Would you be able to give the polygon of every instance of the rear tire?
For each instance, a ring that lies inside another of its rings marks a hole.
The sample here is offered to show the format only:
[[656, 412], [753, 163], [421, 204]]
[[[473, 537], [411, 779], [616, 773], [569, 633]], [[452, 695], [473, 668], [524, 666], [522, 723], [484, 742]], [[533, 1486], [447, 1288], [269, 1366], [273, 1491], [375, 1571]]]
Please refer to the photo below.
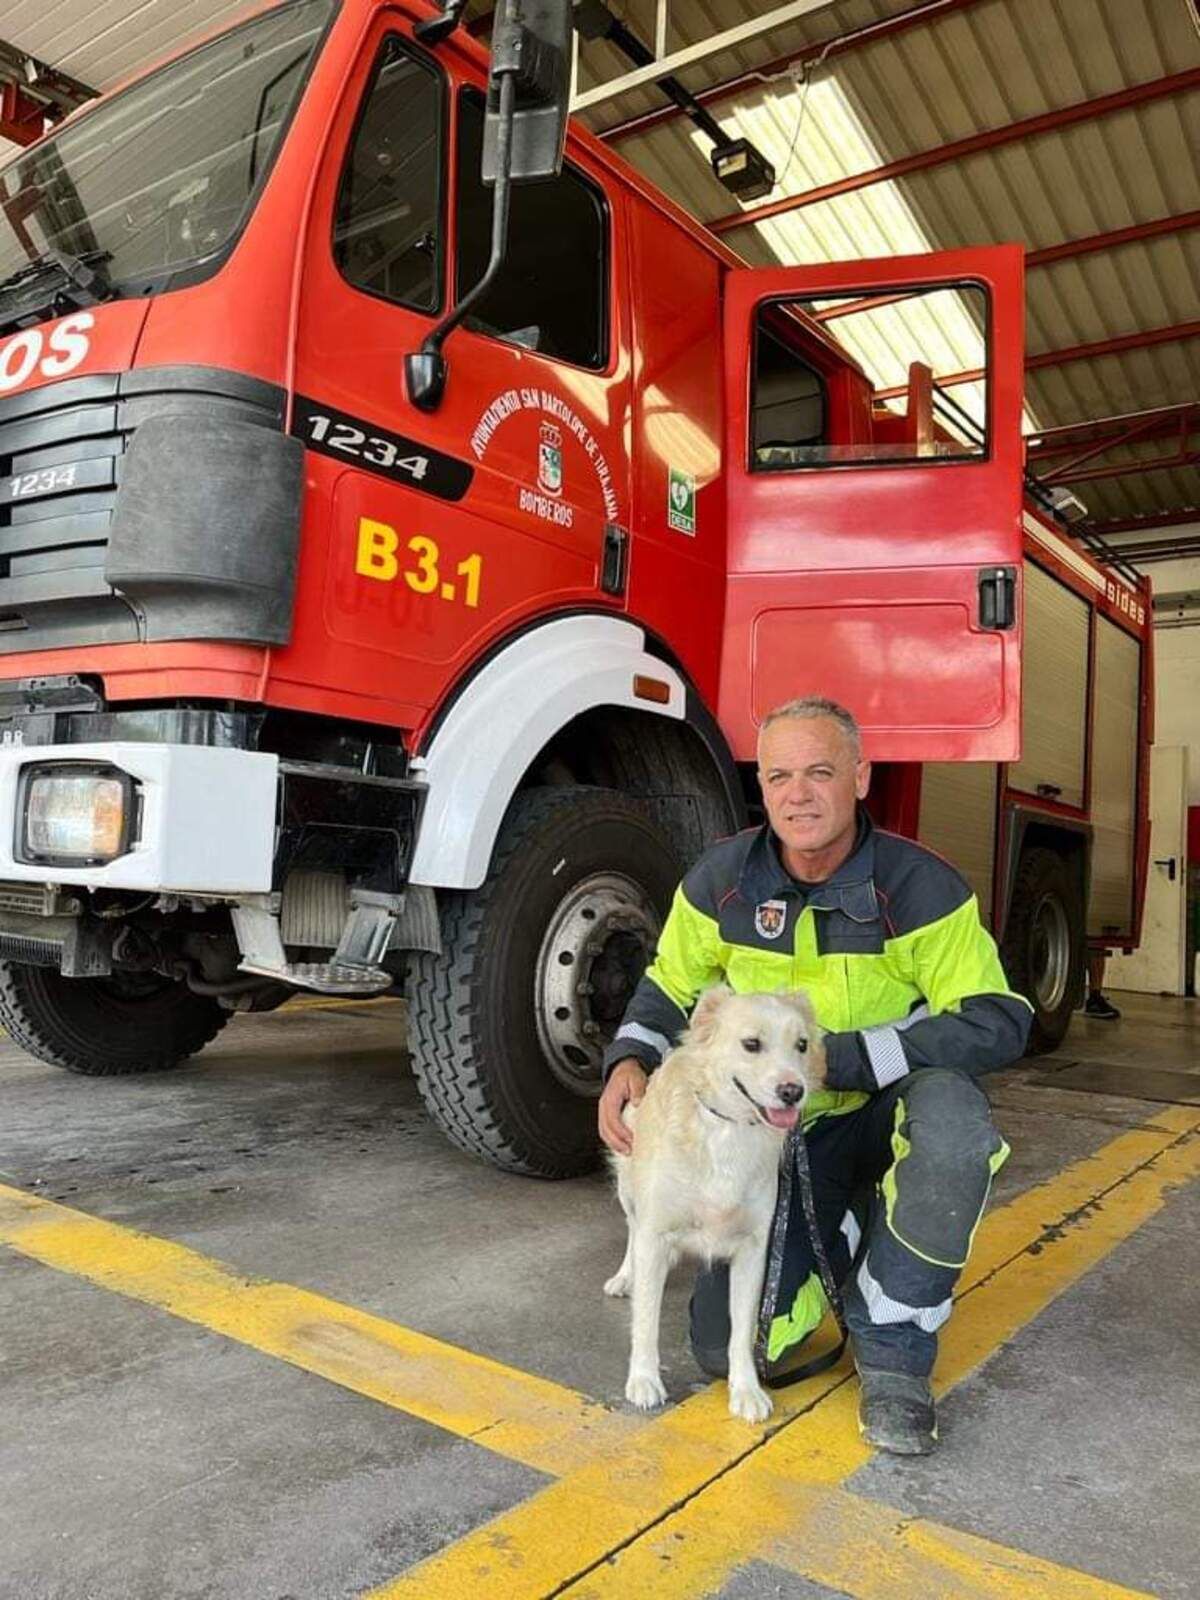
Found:
[[443, 954], [411, 954], [408, 975], [409, 1035], [415, 1075], [430, 1114], [457, 1147], [506, 1170], [550, 1179], [577, 1175], [595, 1167], [598, 1155], [596, 1102], [601, 1086], [598, 1059], [652, 950], [682, 872], [670, 842], [635, 802], [613, 790], [565, 787], [528, 790], [515, 797], [500, 833], [488, 878], [477, 891], [439, 893]]
[[172, 1068], [203, 1048], [230, 1018], [213, 998], [194, 994], [182, 983], [140, 974], [115, 973], [105, 978], [66, 978], [56, 969], [0, 961], [0, 1021], [16, 1044], [36, 1058], [72, 1072], [90, 1076], [112, 1076], [145, 1073]]
[[1080, 992], [1086, 955], [1085, 916], [1078, 884], [1063, 856], [1047, 848], [1032, 848], [1022, 854], [1014, 884], [1001, 955], [1010, 984], [1035, 1007], [1027, 1051], [1029, 1055], [1049, 1053], [1063, 1043]]

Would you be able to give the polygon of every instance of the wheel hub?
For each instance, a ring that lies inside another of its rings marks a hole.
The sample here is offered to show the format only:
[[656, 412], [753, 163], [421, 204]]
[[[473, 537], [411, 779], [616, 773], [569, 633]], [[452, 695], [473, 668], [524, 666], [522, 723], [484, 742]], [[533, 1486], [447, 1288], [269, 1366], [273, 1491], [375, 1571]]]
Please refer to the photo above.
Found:
[[658, 913], [643, 887], [617, 872], [591, 875], [571, 888], [551, 919], [539, 951], [536, 970], [535, 1011], [540, 1043], [554, 1076], [575, 1093], [595, 1097], [602, 1087], [601, 1065], [604, 1049], [613, 1037], [633, 990], [652, 954], [662, 925]]
[[1057, 895], [1045, 894], [1035, 908], [1032, 923], [1031, 971], [1034, 996], [1039, 1006], [1047, 1012], [1054, 1012], [1062, 1002], [1069, 982], [1071, 945], [1069, 924], [1066, 911]]

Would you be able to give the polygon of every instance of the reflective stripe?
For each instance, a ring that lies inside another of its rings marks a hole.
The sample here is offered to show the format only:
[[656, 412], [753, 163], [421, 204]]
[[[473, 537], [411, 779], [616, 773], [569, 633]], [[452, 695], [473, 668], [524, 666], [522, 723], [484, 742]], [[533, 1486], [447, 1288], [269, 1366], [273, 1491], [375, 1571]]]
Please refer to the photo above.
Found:
[[862, 1030], [861, 1036], [875, 1080], [880, 1089], [906, 1076], [910, 1069], [897, 1030], [893, 1025]]
[[767, 1359], [773, 1363], [789, 1348], [807, 1338], [820, 1323], [826, 1311], [828, 1302], [818, 1274], [813, 1271], [796, 1293], [790, 1311], [773, 1317], [768, 1333]]
[[932, 1334], [946, 1322], [952, 1309], [952, 1301], [949, 1297], [939, 1304], [931, 1307], [913, 1307], [895, 1300], [888, 1295], [870, 1272], [865, 1259], [856, 1277], [872, 1324], [878, 1326], [912, 1323], [926, 1333]]
[[932, 1014], [928, 1004], [922, 1003], [913, 1008], [905, 1017], [891, 1025], [899, 1032], [905, 1031], [916, 1023], [929, 1018]]
[[862, 1231], [855, 1214], [852, 1210], [847, 1210], [840, 1225], [840, 1231], [846, 1239], [851, 1259], [856, 1255], [862, 1236]]
[[660, 1055], [665, 1055], [671, 1047], [669, 1039], [664, 1035], [634, 1022], [627, 1022], [618, 1029], [615, 1040], [626, 1039], [645, 1044], [659, 1051]]

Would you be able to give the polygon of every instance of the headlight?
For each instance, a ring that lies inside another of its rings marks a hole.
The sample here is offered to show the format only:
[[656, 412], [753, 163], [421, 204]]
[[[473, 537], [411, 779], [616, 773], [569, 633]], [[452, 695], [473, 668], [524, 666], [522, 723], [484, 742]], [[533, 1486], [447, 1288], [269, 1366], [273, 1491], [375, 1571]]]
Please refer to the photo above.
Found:
[[22, 772], [19, 857], [25, 861], [56, 864], [102, 864], [126, 852], [133, 823], [135, 787], [131, 776], [116, 769], [67, 764], [50, 767], [25, 766]]

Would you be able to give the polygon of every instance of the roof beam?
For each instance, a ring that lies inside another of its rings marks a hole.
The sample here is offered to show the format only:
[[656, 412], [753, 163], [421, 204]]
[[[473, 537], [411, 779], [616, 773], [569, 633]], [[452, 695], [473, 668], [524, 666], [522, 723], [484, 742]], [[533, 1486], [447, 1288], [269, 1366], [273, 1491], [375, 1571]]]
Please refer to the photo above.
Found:
[[1088, 523], [1089, 531], [1106, 538], [1115, 533], [1124, 532], [1150, 532], [1167, 527], [1200, 524], [1200, 506], [1165, 512], [1153, 512], [1127, 518], [1115, 518]]
[[[1031, 269], [1069, 258], [1118, 247], [1150, 238], [1187, 231], [1200, 225], [1200, 209], [1064, 242], [1026, 253], [1025, 268]], [[822, 323], [913, 298], [911, 290], [884, 296], [874, 296], [834, 305], [813, 313], [814, 319]]]
[[1049, 480], [1043, 477], [1042, 482], [1051, 483], [1056, 486], [1116, 477], [1148, 473], [1153, 471], [1188, 467], [1200, 463], [1200, 452], [1184, 452], [1176, 451], [1168, 456], [1140, 459], [1097, 467], [1090, 467], [1078, 472], [1073, 471], [1063, 474], [1056, 474]]
[[81, 105], [97, 96], [98, 91], [31, 55], [19, 46], [0, 39], [0, 134], [20, 144], [31, 143], [42, 135], [45, 125], [57, 122]]
[[34, 99], [17, 82], [7, 81], [0, 84], [0, 136], [22, 146], [32, 144], [42, 137], [47, 125], [48, 108], [44, 102]]
[[1088, 442], [1086, 438], [1074, 439], [1077, 434], [1090, 435], [1093, 430], [1118, 428], [1145, 421], [1158, 422], [1173, 419], [1177, 427], [1180, 418], [1200, 410], [1200, 400], [1162, 407], [1148, 408], [1137, 411], [1081, 420], [1044, 429], [1025, 436], [1032, 450], [1048, 454], [1076, 448], [1078, 444]]
[[[1094, 359], [1107, 355], [1200, 337], [1200, 320], [1120, 335], [1089, 343], [1040, 352], [1027, 357], [1024, 364], [1026, 371], [1038, 370], [1080, 360]], [[979, 381], [987, 375], [983, 367], [945, 375], [935, 375], [935, 384], [942, 388]], [[901, 397], [907, 393], [906, 384], [875, 390], [873, 399], [882, 400]]]
[[[696, 92], [696, 99], [704, 106], [735, 96], [744, 89], [823, 63], [828, 59], [896, 35], [918, 25], [929, 25], [944, 16], [971, 9], [983, 0], [922, 0], [909, 9], [819, 42], [807, 45], [801, 50], [773, 60], [760, 67]], [[615, 143], [675, 119], [683, 113], [677, 106], [666, 106], [600, 131], [599, 138]]]
[[1185, 408], [1167, 425], [1156, 419], [1154, 413], [1135, 419], [1122, 432], [1105, 434], [1089, 442], [1081, 452], [1078, 441], [1069, 449], [1075, 452], [1057, 466], [1039, 474], [1043, 483], [1074, 481], [1077, 468], [1118, 446], [1136, 441], [1145, 442], [1148, 438], [1174, 434], [1179, 440], [1177, 453], [1186, 453], [1187, 441], [1191, 429], [1190, 410]]
[[706, 224], [711, 231], [721, 234], [874, 185], [947, 164], [990, 149], [1032, 138], [1070, 125], [1111, 115], [1121, 110], [1200, 87], [1200, 66], [1044, 113], [907, 156], [779, 200], [727, 214]]
[[605, 102], [631, 90], [673, 75], [690, 65], [727, 49], [734, 48], [763, 33], [773, 30], [833, 4], [835, 0], [788, 0], [748, 20], [591, 88], [576, 95], [570, 109], [576, 113]]

